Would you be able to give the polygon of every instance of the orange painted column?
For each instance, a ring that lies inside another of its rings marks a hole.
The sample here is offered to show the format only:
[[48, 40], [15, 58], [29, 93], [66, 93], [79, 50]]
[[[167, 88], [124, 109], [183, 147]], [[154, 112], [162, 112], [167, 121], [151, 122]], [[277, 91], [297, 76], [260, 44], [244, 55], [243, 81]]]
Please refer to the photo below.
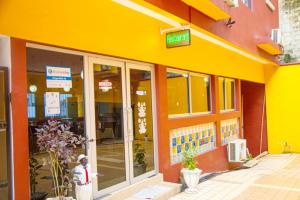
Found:
[[[212, 76], [212, 86], [211, 84], [212, 90], [212, 98], [214, 98], [214, 102], [216, 102], [213, 104], [214, 106], [212, 110], [214, 114], [215, 113], [218, 117], [220, 114], [220, 106], [219, 83], [218, 76]], [[221, 121], [218, 119], [216, 122], [216, 146], [219, 147], [222, 145], [221, 142], [221, 132], [220, 128], [221, 124], [220, 125]]]
[[156, 93], [157, 115], [157, 123], [158, 145], [158, 151], [159, 167], [159, 171], [160, 173], [164, 173], [170, 166], [170, 160], [169, 141], [169, 137], [168, 116], [168, 110], [167, 89], [167, 78], [166, 80], [167, 71], [165, 66], [157, 65], [155, 67], [155, 77]]
[[14, 200], [30, 200], [30, 195], [29, 164], [28, 130], [27, 113], [27, 79], [26, 72], [27, 74], [26, 61], [26, 42], [23, 40], [12, 38], [11, 41], [11, 85], [12, 89], [11, 96], [12, 117], [13, 151], [13, 157], [14, 165], [12, 170], [14, 174], [14, 193], [15, 197]]

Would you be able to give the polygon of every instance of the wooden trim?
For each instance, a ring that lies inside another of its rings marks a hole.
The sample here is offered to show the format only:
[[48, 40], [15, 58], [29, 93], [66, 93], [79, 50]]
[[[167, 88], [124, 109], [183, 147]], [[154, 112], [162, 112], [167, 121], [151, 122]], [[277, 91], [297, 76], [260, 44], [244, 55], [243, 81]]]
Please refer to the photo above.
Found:
[[9, 77], [8, 68], [6, 67], [1, 67], [0, 65], [0, 71], [2, 71], [4, 72], [5, 92], [5, 101], [6, 125], [6, 141], [7, 165], [7, 170], [8, 190], [8, 199], [13, 199], [12, 180], [12, 164], [11, 137], [11, 122], [10, 117], [11, 113], [10, 106], [9, 87], [10, 80]]

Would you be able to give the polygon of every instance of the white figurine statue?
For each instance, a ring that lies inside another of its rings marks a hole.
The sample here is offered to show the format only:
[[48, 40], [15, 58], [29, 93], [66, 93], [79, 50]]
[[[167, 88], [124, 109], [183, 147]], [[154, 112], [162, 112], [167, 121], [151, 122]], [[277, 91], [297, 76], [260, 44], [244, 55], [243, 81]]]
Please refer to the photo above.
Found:
[[74, 177], [73, 179], [76, 184], [75, 188], [76, 198], [78, 200], [92, 200], [92, 178], [94, 178], [99, 174], [95, 173], [91, 173], [91, 168], [88, 162], [87, 156], [86, 156], [83, 154], [82, 154], [78, 156], [77, 162], [80, 163], [79, 165], [74, 168], [73, 173], [74, 173]]

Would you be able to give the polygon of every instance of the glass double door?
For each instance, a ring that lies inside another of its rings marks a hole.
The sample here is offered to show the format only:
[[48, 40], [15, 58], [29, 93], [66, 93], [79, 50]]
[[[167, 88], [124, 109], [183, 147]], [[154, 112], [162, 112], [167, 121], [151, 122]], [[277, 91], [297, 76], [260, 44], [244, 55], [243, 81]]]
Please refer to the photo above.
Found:
[[139, 180], [155, 174], [154, 151], [155, 138], [153, 120], [153, 69], [151, 65], [98, 58], [89, 58], [87, 84], [88, 90], [88, 101], [90, 126], [87, 133], [92, 140], [89, 152], [93, 170], [100, 175], [93, 182], [94, 188], [94, 196], [97, 197], [126, 186]]

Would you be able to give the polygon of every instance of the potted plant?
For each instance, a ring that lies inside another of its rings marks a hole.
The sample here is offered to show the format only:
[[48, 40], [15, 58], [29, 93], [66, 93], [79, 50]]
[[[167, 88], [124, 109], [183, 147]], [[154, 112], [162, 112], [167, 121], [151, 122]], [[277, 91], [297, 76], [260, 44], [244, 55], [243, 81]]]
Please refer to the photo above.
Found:
[[146, 132], [144, 136], [144, 141], [147, 142], [148, 142], [148, 134]]
[[135, 152], [134, 165], [134, 175], [137, 176], [145, 173], [146, 172], [147, 164], [145, 154], [145, 149], [141, 144], [137, 143], [136, 145], [135, 143], [134, 154]]
[[196, 187], [198, 185], [200, 177], [200, 175], [202, 172], [203, 171], [198, 168], [197, 167], [197, 162], [194, 158], [195, 154], [194, 151], [190, 150], [188, 151], [184, 151], [183, 154], [183, 163], [182, 161], [183, 168], [181, 171], [182, 175], [183, 173], [184, 180], [187, 186], [187, 188], [185, 191], [185, 192], [190, 193], [195, 193], [198, 191]]
[[48, 120], [47, 123], [40, 128], [36, 129], [37, 141], [37, 145], [40, 151], [47, 152], [49, 156], [50, 170], [52, 175], [52, 179], [55, 193], [55, 198], [49, 198], [47, 199], [59, 200], [74, 199], [71, 197], [67, 197], [69, 192], [72, 188], [72, 182], [71, 171], [68, 167], [68, 163], [75, 162], [76, 152], [76, 148], [81, 145], [84, 149], [87, 141], [86, 138], [82, 137], [81, 135], [77, 135], [69, 131], [71, 127], [69, 122], [64, 123], [59, 121], [53, 120]]
[[43, 165], [39, 164], [39, 163], [35, 158], [31, 156], [29, 160], [30, 170], [30, 191], [31, 195], [30, 199], [33, 200], [44, 200], [48, 194], [49, 193], [43, 192], [36, 192], [36, 187], [37, 183], [36, 179], [39, 174], [39, 172], [38, 174], [39, 169], [43, 167]]

